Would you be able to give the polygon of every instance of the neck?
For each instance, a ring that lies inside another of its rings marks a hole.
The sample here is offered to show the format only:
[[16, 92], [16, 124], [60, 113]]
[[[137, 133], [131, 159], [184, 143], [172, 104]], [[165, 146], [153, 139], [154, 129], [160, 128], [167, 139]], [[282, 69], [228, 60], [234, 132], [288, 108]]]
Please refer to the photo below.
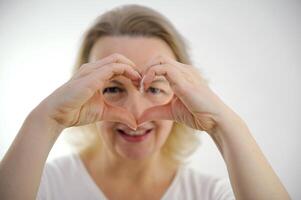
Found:
[[115, 155], [106, 148], [102, 148], [95, 151], [88, 156], [86, 155], [81, 155], [89, 171], [100, 179], [105, 180], [113, 180], [132, 183], [140, 185], [140, 184], [147, 185], [152, 185], [158, 182], [164, 182], [168, 180], [171, 182], [177, 171], [177, 166], [167, 161], [161, 153], [162, 152], [156, 152], [151, 156], [145, 159], [139, 160], [134, 160], [122, 158]]

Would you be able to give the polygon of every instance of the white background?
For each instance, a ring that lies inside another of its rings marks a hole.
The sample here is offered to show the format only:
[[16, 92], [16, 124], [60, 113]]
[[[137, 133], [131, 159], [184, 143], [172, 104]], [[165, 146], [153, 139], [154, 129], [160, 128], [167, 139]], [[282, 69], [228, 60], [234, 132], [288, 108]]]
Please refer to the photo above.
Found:
[[[126, 3], [137, 3], [155, 8], [169, 18], [190, 43], [192, 56], [195, 66], [201, 68], [206, 76], [210, 81], [211, 88], [234, 110], [246, 121], [254, 137], [276, 172], [294, 199], [301, 199], [301, 193], [299, 188], [301, 184], [301, 158], [298, 152], [300, 146], [301, 120], [299, 114], [301, 110], [301, 72], [300, 68], [301, 60], [301, 1], [286, 0], [280, 1], [268, 1], [264, 0], [246, 1], [236, 0], [220, 1], [216, 0], [200, 1], [187, 0], [183, 1], [142, 1], [68, 1], [0, 0], [0, 158], [1, 160], [18, 131], [26, 116], [38, 103], [56, 88], [69, 79], [82, 34], [99, 14], [118, 5]], [[226, 166], [215, 145], [206, 133], [201, 133], [203, 140], [203, 145], [193, 157], [191, 165], [204, 173], [214, 174], [220, 176], [227, 176]], [[61, 136], [50, 153], [49, 160], [69, 152]]]

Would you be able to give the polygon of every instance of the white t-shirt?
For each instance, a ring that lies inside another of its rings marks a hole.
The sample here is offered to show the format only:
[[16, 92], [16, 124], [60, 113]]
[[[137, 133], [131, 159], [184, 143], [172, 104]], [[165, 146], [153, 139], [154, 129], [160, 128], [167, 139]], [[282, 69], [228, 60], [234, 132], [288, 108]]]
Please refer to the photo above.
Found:
[[[46, 163], [43, 173], [37, 197], [40, 200], [109, 200], [93, 180], [79, 157], [75, 152], [55, 159]], [[230, 183], [228, 178], [219, 178], [200, 173], [197, 171], [184, 165], [182, 165], [179, 169], [174, 179], [162, 198], [160, 200], [231, 200], [235, 199]]]

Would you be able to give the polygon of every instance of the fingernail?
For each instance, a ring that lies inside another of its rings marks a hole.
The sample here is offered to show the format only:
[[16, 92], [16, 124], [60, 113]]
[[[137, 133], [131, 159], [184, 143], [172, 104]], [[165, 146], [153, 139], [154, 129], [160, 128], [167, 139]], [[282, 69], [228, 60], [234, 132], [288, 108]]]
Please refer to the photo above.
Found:
[[132, 126], [130, 126], [130, 128], [136, 131], [137, 129], [137, 125], [136, 127]]
[[145, 76], [144, 76], [141, 81], [140, 84], [140, 88], [139, 89], [140, 93], [143, 93], [144, 91], [144, 86], [143, 82], [145, 78]]

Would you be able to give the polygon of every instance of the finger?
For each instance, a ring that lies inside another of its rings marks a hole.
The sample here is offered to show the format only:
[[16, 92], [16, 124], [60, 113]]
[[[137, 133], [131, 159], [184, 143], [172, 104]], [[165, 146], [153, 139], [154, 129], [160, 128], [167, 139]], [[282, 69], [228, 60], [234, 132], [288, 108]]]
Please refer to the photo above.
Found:
[[[148, 62], [145, 68], [144, 73], [145, 74], [148, 69], [153, 66], [158, 65], [169, 64], [178, 69], [185, 77], [189, 77], [189, 80], [193, 81], [192, 79], [198, 79], [194, 81], [196, 82], [202, 81], [206, 84], [210, 83], [204, 78], [202, 73], [199, 68], [194, 67], [190, 65], [185, 64], [171, 58], [171, 57], [159, 55], [159, 56], [154, 57], [150, 62]], [[190, 75], [193, 74], [193, 76]]]
[[152, 107], [144, 111], [137, 121], [138, 126], [143, 123], [148, 121], [157, 120], [173, 120], [173, 117], [171, 109], [170, 103], [163, 105]]
[[135, 119], [133, 115], [125, 109], [108, 104], [105, 101], [105, 105], [103, 113], [101, 119], [103, 121], [109, 121], [123, 123], [127, 125], [129, 127], [135, 130], [137, 129], [137, 124]]
[[[86, 87], [88, 89], [90, 96], [98, 90], [99, 90], [100, 94], [102, 94], [102, 88], [106, 82], [113, 78], [113, 77], [121, 75], [135, 82], [136, 81], [141, 79], [141, 78], [140, 74], [131, 67], [125, 64], [116, 63], [112, 63], [107, 65], [106, 66], [97, 70], [89, 75], [83, 78], [84, 79], [82, 83], [81, 82], [82, 87]], [[89, 96], [86, 97], [89, 98]]]
[[134, 62], [133, 62], [129, 59], [123, 55], [122, 54], [114, 53], [115, 54], [111, 54], [111, 55], [104, 58], [100, 60], [98, 60], [92, 63], [91, 67], [96, 67], [97, 69], [97, 67], [105, 65], [111, 63], [121, 63], [129, 65], [134, 67], [135, 66], [136, 66]]
[[[128, 65], [124, 64], [116, 63], [110, 63], [112, 64], [107, 64], [103, 69], [102, 74], [103, 72], [102, 78], [105, 80], [109, 80], [116, 76], [122, 75], [132, 80], [132, 81], [136, 81], [141, 79], [141, 75], [138, 72]], [[101, 76], [101, 72], [98, 72], [97, 75], [100, 74]]]
[[146, 72], [146, 73], [144, 76], [144, 78], [143, 83], [141, 83], [145, 89], [149, 89], [148, 88], [151, 84], [157, 75], [158, 76], [163, 76], [167, 79], [170, 84], [170, 85], [174, 90], [174, 87], [179, 85], [180, 84], [177, 84], [182, 82], [183, 78], [181, 75], [181, 71], [174, 67], [169, 64], [160, 64], [162, 65], [158, 65], [150, 67]]
[[188, 82], [181, 71], [180, 71], [173, 66], [169, 64], [164, 64], [162, 65], [157, 65], [150, 68], [147, 72], [144, 79], [143, 83], [142, 83], [146, 91], [148, 89], [155, 77], [156, 76], [162, 76], [162, 75], [167, 79], [170, 84], [170, 86], [175, 94], [187, 108], [191, 107], [188, 102], [190, 102], [191, 96], [193, 95], [188, 95], [194, 92], [195, 94], [195, 90], [191, 89], [190, 83], [188, 83]]
[[179, 63], [175, 60], [174, 60], [171, 58], [166, 56], [158, 55], [160, 56], [156, 56], [149, 61], [145, 66], [146, 66], [146, 69], [155, 65], [168, 64], [168, 63], [174, 65], [181, 64]]
[[134, 62], [131, 61], [131, 60], [120, 54], [114, 53], [115, 54], [111, 54], [111, 55], [99, 60], [92, 62], [86, 63], [81, 66], [78, 71], [78, 75], [76, 75], [76, 77], [80, 77], [84, 76], [88, 74], [92, 71], [104, 66], [111, 63], [121, 63], [129, 65], [133, 67], [136, 66]]

